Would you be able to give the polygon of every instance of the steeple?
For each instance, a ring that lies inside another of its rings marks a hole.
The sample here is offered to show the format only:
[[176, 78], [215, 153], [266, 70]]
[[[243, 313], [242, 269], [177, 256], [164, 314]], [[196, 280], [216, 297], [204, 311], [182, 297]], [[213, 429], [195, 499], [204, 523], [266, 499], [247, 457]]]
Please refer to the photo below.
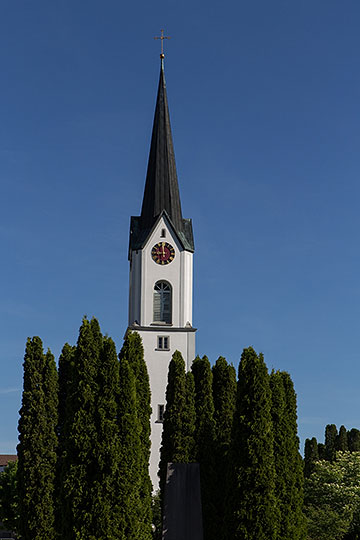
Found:
[[167, 98], [163, 58], [161, 58], [161, 65], [159, 82], [151, 142], [147, 173], [144, 195], [141, 214], [141, 220], [143, 228], [148, 228], [152, 226], [156, 218], [165, 210], [171, 220], [173, 225], [177, 231], [183, 230], [183, 222], [176, 167]]
[[160, 54], [161, 61], [160, 74], [152, 134], [147, 172], [141, 214], [139, 218], [131, 217], [130, 244], [130, 250], [141, 249], [159, 216], [166, 215], [185, 250], [194, 252], [194, 245], [191, 220], [182, 218], [182, 213], [171, 128], [164, 71], [164, 55]]

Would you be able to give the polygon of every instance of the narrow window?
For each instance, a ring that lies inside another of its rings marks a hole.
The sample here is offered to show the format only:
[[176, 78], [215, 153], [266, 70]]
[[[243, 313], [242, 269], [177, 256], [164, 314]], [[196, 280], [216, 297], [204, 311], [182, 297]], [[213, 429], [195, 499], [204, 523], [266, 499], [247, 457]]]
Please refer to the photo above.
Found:
[[162, 281], [160, 281], [155, 284], [154, 289], [153, 314], [153, 321], [159, 323], [172, 324], [172, 292], [171, 287], [169, 283]]
[[159, 404], [158, 407], [158, 413], [157, 422], [162, 423], [163, 423], [164, 419], [165, 404]]
[[161, 238], [165, 238], [166, 236], [166, 229], [162, 228], [164, 229], [161, 229]]
[[160, 350], [169, 350], [169, 336], [158, 336], [157, 339], [157, 349]]

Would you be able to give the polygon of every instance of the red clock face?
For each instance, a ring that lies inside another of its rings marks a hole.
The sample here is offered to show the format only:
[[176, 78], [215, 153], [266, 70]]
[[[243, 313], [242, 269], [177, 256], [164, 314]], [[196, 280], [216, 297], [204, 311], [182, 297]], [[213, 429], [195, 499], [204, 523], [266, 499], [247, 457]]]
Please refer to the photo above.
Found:
[[169, 243], [165, 242], [158, 242], [152, 249], [151, 255], [153, 260], [158, 264], [163, 265], [171, 263], [175, 256], [175, 251], [173, 247]]

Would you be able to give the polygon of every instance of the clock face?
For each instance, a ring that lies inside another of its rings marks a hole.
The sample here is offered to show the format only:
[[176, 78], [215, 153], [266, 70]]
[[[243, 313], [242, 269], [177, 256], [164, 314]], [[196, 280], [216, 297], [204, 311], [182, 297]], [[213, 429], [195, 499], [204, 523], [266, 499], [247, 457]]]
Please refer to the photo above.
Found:
[[158, 264], [163, 265], [168, 264], [172, 262], [175, 256], [175, 251], [173, 247], [169, 243], [165, 242], [158, 242], [152, 249], [151, 255], [153, 260]]

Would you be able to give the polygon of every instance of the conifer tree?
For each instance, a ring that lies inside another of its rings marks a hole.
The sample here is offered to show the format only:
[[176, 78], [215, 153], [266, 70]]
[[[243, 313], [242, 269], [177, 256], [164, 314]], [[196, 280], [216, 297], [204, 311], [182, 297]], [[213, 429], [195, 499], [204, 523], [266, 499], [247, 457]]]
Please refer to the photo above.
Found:
[[[218, 459], [220, 459], [220, 469], [221, 463], [225, 461], [231, 440], [231, 433], [236, 400], [236, 373], [235, 368], [227, 363], [226, 359], [220, 356], [216, 362], [212, 369], [213, 379], [214, 416], [216, 429], [216, 443], [220, 453]], [[222, 471], [222, 476], [224, 476]]]
[[179, 351], [175, 351], [169, 364], [168, 375], [168, 381], [166, 391], [166, 406], [164, 416], [162, 440], [160, 451], [159, 477], [160, 481], [160, 492], [163, 499], [166, 478], [167, 464], [172, 462], [175, 463], [186, 463], [188, 458], [188, 452], [184, 438], [184, 414], [186, 410], [186, 386], [185, 363], [181, 354]]
[[314, 437], [311, 439], [306, 439], [305, 443], [304, 454], [304, 472], [305, 478], [309, 477], [312, 472], [313, 472], [314, 468], [314, 463], [319, 460], [318, 444], [316, 438]]
[[236, 406], [234, 417], [231, 453], [231, 472], [229, 478], [230, 488], [228, 500], [228, 538], [235, 540], [273, 540], [277, 539], [279, 517], [275, 495], [275, 469], [273, 447], [273, 428], [271, 414], [271, 394], [267, 369], [262, 354], [258, 356], [251, 347], [243, 350], [239, 367]]
[[151, 527], [152, 523], [151, 510], [151, 501], [152, 487], [149, 472], [150, 446], [150, 431], [151, 399], [149, 378], [146, 365], [144, 358], [144, 351], [140, 335], [136, 332], [128, 332], [119, 356], [121, 360], [126, 359], [134, 373], [136, 392], [136, 409], [140, 426], [140, 441], [142, 450], [139, 495], [139, 514], [138, 518], [141, 530], [139, 540], [151, 538]]
[[334, 460], [336, 456], [336, 441], [338, 434], [337, 428], [335, 424], [330, 424], [326, 426], [325, 431], [325, 459], [329, 461], [334, 461]]
[[276, 477], [275, 482], [275, 491], [277, 499], [280, 519], [279, 524], [279, 537], [283, 540], [302, 540], [306, 538], [305, 519], [303, 513], [303, 471], [302, 462], [299, 452], [299, 441], [297, 433], [296, 397], [292, 381], [288, 373], [277, 371], [273, 371], [270, 376], [270, 386], [272, 393], [272, 414], [274, 437], [274, 450]]
[[57, 373], [54, 358], [50, 351], [44, 354], [41, 340], [38, 336], [27, 340], [24, 362], [24, 383], [19, 423], [18, 466], [18, 474], [17, 479], [19, 502], [19, 516], [18, 529], [21, 536], [24, 540], [51, 540], [55, 538], [54, 519], [54, 489], [57, 441], [56, 433], [57, 425]]
[[141, 442], [141, 425], [137, 411], [136, 383], [134, 373], [125, 355], [120, 359], [119, 380], [118, 411], [118, 419], [120, 443], [120, 461], [118, 473], [116, 480], [117, 491], [119, 498], [116, 510], [119, 515], [118, 534], [113, 536], [118, 540], [138, 540], [144, 538], [142, 525], [139, 519], [142, 506], [139, 496], [142, 483], [141, 479], [143, 450]]
[[345, 452], [343, 451], [348, 451], [348, 443], [347, 432], [346, 427], [342, 425], [339, 430], [339, 433], [336, 439], [335, 443], [335, 447], [336, 451], [340, 451]]
[[195, 462], [195, 433], [196, 421], [195, 398], [195, 384], [192, 372], [186, 372], [185, 389], [185, 408], [183, 416], [183, 433], [184, 461], [187, 463], [191, 463]]
[[76, 347], [65, 343], [59, 358], [58, 373], [59, 384], [58, 399], [59, 403], [58, 410], [58, 424], [59, 446], [59, 453], [61, 453], [60, 444], [62, 440], [61, 434], [66, 417], [67, 419], [66, 404], [69, 386], [71, 382], [73, 365], [76, 349]]
[[214, 406], [212, 388], [212, 372], [208, 358], [205, 356], [202, 358], [196, 357], [192, 365], [192, 372], [194, 376], [195, 386], [195, 401], [196, 419], [195, 440], [196, 458], [200, 465], [201, 490], [202, 500], [204, 535], [204, 540], [210, 540], [218, 538], [217, 521], [216, 494], [217, 491], [215, 469], [216, 469], [215, 457], [215, 431]]
[[356, 452], [360, 451], [360, 432], [357, 428], [352, 428], [348, 433], [348, 448], [350, 452]]
[[79, 333], [73, 365], [71, 372], [72, 378], [69, 382], [66, 403], [66, 418], [62, 430], [62, 449], [60, 479], [59, 512], [60, 535], [67, 540], [75, 538], [79, 540], [88, 540], [93, 537], [96, 530], [96, 525], [93, 518], [94, 512], [92, 492], [94, 485], [98, 456], [98, 438], [96, 420], [96, 409], [99, 390], [98, 383], [98, 371], [102, 338], [98, 326], [84, 318]]
[[[91, 492], [93, 513], [92, 517], [94, 525], [93, 534], [95, 538], [116, 539], [116, 531], [119, 525], [119, 493], [117, 489], [116, 480], [122, 456], [119, 437], [119, 429], [117, 420], [118, 406], [117, 400], [119, 389], [119, 365], [115, 345], [111, 338], [105, 336], [102, 341], [97, 376], [97, 382], [99, 391], [96, 397], [95, 416], [95, 424], [97, 436], [97, 445], [94, 465], [95, 469]], [[94, 334], [99, 336], [100, 329], [96, 329], [97, 321], [91, 321]]]
[[[227, 363], [226, 359], [220, 356], [212, 368], [213, 382], [214, 415], [215, 423], [215, 455], [216, 465], [215, 470], [216, 480], [215, 504], [217, 511], [217, 518], [220, 525], [225, 515], [226, 505], [227, 490], [228, 484], [227, 479], [229, 472], [229, 450], [231, 442], [231, 437], [233, 418], [236, 400], [236, 373], [235, 368]], [[220, 531], [224, 528], [220, 526]]]
[[324, 443], [318, 443], [318, 452], [319, 460], [326, 460], [327, 458], [326, 452], [326, 448]]

